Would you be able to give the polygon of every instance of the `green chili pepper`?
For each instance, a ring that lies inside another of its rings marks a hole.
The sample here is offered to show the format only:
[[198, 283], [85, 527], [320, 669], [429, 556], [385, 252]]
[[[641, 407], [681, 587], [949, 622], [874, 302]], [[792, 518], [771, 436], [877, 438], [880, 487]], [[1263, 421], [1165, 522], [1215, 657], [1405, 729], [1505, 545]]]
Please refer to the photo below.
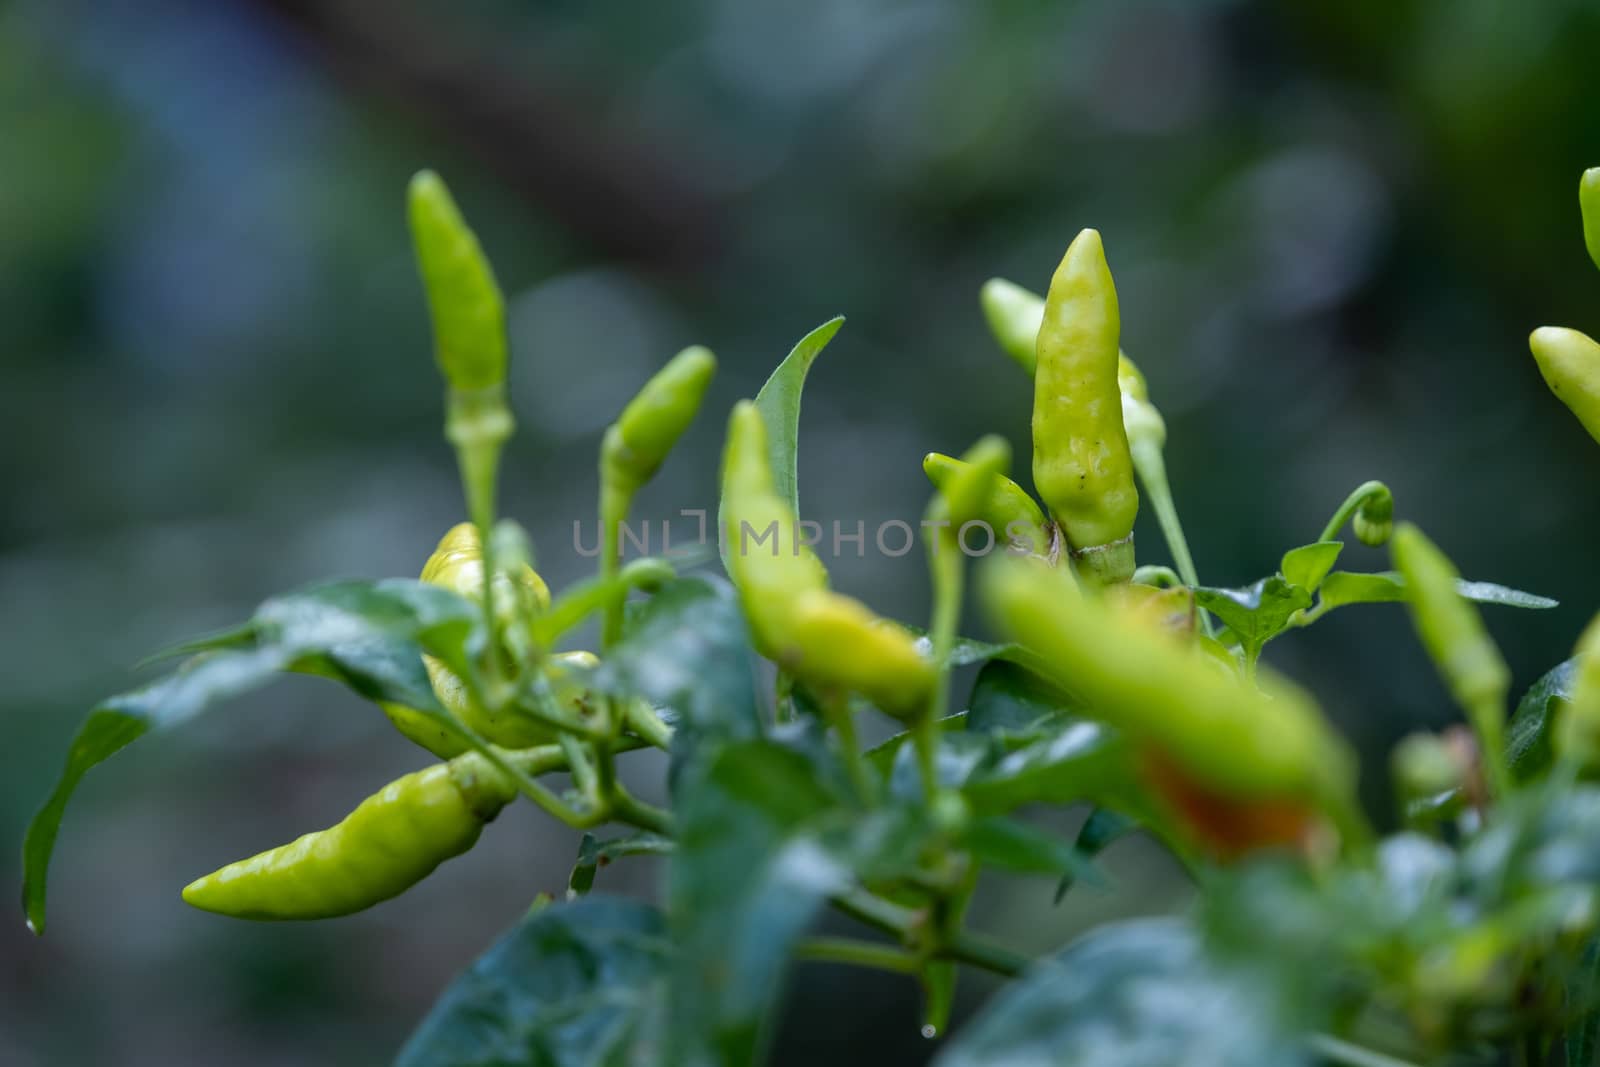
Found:
[[1037, 339], [1044, 313], [1044, 300], [1036, 294], [1005, 279], [992, 277], [980, 290], [980, 302], [991, 332], [1005, 353], [1012, 358], [1031, 376], [1035, 375], [1037, 359]]
[[[523, 716], [493, 715], [470, 699], [464, 681], [434, 657], [424, 656], [424, 664], [436, 696], [464, 724], [492, 742], [511, 748], [522, 748], [548, 739], [548, 731], [540, 724]], [[465, 521], [448, 530], [422, 569], [421, 580], [481, 602], [484, 591], [484, 566], [481, 540], [475, 525]], [[515, 579], [505, 571], [495, 575], [495, 611], [503, 627], [510, 627], [548, 608], [550, 598], [547, 586], [532, 567], [523, 562]], [[384, 703], [379, 705], [402, 735], [437, 755], [447, 758], [460, 754], [466, 746], [432, 718], [419, 711], [396, 704]]]
[[917, 651], [915, 639], [902, 627], [880, 618], [855, 599], [827, 590], [827, 570], [801, 537], [795, 514], [774, 489], [764, 420], [753, 402], [741, 401], [731, 413], [723, 466], [722, 493], [725, 536], [731, 541], [727, 565], [741, 598], [757, 649], [798, 678], [821, 689], [838, 689], [861, 693], [884, 711], [897, 715], [911, 715], [925, 699], [934, 676], [932, 665]]
[[1595, 617], [1579, 639], [1575, 651], [1575, 678], [1567, 701], [1557, 720], [1554, 738], [1557, 754], [1572, 760], [1582, 769], [1592, 772], [1600, 768], [1600, 616]]
[[1392, 560], [1405, 579], [1406, 596], [1417, 632], [1458, 704], [1464, 709], [1476, 730], [1491, 789], [1499, 794], [1507, 783], [1504, 743], [1504, 711], [1511, 675], [1498, 649], [1485, 628], [1479, 610], [1458, 592], [1459, 573], [1447, 557], [1414, 525], [1402, 522], [1394, 531], [1391, 547]]
[[501, 385], [506, 376], [507, 356], [503, 299], [491, 269], [473, 232], [468, 228], [444, 182], [432, 171], [421, 171], [412, 179], [409, 191], [409, 215], [417, 257], [431, 309], [439, 368], [452, 388], [470, 392]]
[[820, 689], [834, 688], [863, 694], [882, 711], [900, 718], [911, 718], [923, 709], [936, 676], [934, 664], [919, 652], [914, 635], [898, 624], [880, 617], [856, 599], [825, 589], [811, 589], [800, 594], [788, 607], [784, 638], [777, 661], [795, 676]]
[[1098, 232], [1087, 228], [1071, 243], [1052, 280], [1038, 337], [1033, 420], [1035, 486], [1062, 529], [1084, 573], [1100, 583], [1128, 580], [1134, 568], [1132, 530], [1139, 503], [1118, 381], [1118, 342], [1120, 323], [1117, 296]]
[[628, 496], [651, 479], [696, 414], [717, 366], [711, 351], [697, 345], [683, 350], [647, 382], [607, 431], [601, 447], [601, 482]]
[[1573, 413], [1595, 441], [1600, 441], [1600, 344], [1579, 331], [1560, 327], [1541, 327], [1530, 335], [1530, 349], [1549, 388]]
[[827, 588], [827, 571], [810, 547], [802, 543], [795, 513], [775, 491], [768, 450], [766, 427], [760, 412], [751, 401], [740, 401], [730, 415], [722, 472], [722, 514], [729, 546], [726, 556], [731, 577], [738, 588], [758, 651], [775, 660], [786, 641], [790, 605], [805, 591]]
[[[949, 517], [956, 529], [975, 521], [987, 524], [997, 539], [1008, 543], [1019, 550], [1043, 556], [1049, 553], [1049, 524], [1041, 509], [1028, 493], [1005, 475], [993, 475], [982, 498], [972, 502], [972, 509], [957, 512], [953, 504]], [[924, 472], [936, 488], [945, 493], [970, 466], [965, 461], [935, 452], [926, 454], [923, 461]]]
[[1347, 831], [1361, 826], [1354, 798], [1356, 764], [1347, 744], [1330, 729], [1310, 695], [1275, 675], [1262, 671], [1256, 688], [1215, 667], [1206, 656], [1098, 598], [1078, 595], [1067, 575], [1019, 557], [999, 557], [988, 565], [982, 588], [985, 602], [1001, 632], [1036, 654], [1031, 660], [1045, 677], [1079, 699], [1092, 714], [1153, 749], [1196, 784], [1227, 797], [1303, 800], [1334, 816]]
[[1580, 203], [1586, 246], [1593, 262], [1600, 268], [1600, 166], [1585, 171], [1580, 180]]
[[337, 825], [225, 867], [190, 884], [183, 891], [184, 900], [199, 909], [241, 918], [260, 920], [318, 919], [350, 914], [396, 896], [428, 875], [441, 863], [470, 849], [482, 830], [516, 794], [509, 781], [475, 753], [401, 777], [367, 799]]

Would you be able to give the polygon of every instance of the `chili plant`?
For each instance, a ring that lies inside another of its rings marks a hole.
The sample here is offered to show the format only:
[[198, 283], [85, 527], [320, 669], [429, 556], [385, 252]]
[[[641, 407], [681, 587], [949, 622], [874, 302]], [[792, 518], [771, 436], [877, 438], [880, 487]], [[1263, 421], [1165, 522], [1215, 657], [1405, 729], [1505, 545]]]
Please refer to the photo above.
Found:
[[[1034, 381], [1032, 472], [1040, 502], [1010, 477], [1011, 448], [997, 436], [923, 462], [934, 488], [923, 525], [934, 606], [924, 628], [889, 620], [836, 589], [799, 516], [795, 461], [803, 382], [842, 319], [804, 336], [755, 397], [732, 408], [721, 474], [722, 579], [695, 557], [622, 560], [620, 534], [634, 500], [696, 415], [717, 363], [705, 348], [685, 349], [644, 386], [599, 443], [599, 573], [553, 595], [534, 569], [528, 536], [495, 508], [499, 455], [515, 424], [507, 406], [504, 307], [490, 267], [439, 178], [425, 172], [411, 185], [410, 216], [445, 388], [446, 437], [459, 457], [466, 521], [446, 533], [418, 579], [324, 583], [268, 600], [240, 627], [178, 647], [174, 672], [92, 710], [25, 842], [24, 912], [44, 932], [46, 871], [67, 801], [86, 771], [148, 732], [172, 727], [283, 672], [320, 675], [379, 705], [400, 732], [441, 761], [388, 785], [336, 825], [197, 879], [182, 896], [204, 910], [256, 921], [333, 917], [380, 904], [470, 847], [503, 807], [523, 797], [581, 834], [565, 902], [543, 899], [443, 994], [398, 1055], [400, 1065], [750, 1064], [761, 1061], [772, 1006], [794, 959], [885, 969], [921, 983], [927, 1035], [944, 1034], [959, 973], [973, 967], [1015, 980], [937, 1050], [936, 1064], [1409, 1064], [1486, 1061], [1600, 1063], [1600, 761], [1600, 622], [1507, 713], [1510, 678], [1477, 605], [1539, 610], [1555, 601], [1463, 578], [1376, 480], [1355, 488], [1312, 541], [1287, 549], [1270, 574], [1241, 589], [1201, 584], [1162, 462], [1167, 429], [1142, 372], [1121, 352], [1118, 298], [1100, 234], [1086, 229], [1070, 244], [1043, 297], [999, 278], [982, 286], [980, 304], [1000, 346]], [[1403, 601], [1466, 723], [1404, 740], [1392, 755], [1400, 831], [1380, 838], [1357, 800], [1358, 761], [1307, 691], [1260, 662], [1265, 644], [1343, 607]], [[1139, 830], [1169, 849], [1198, 886], [1185, 915], [1112, 923], [1043, 958], [1027, 958], [970, 928], [967, 911], [981, 873], [1047, 878], [1060, 902], [1113, 841]], [[1549, 387], [1600, 436], [1600, 346], [1575, 331], [1544, 327], [1530, 344]], [[600, 865], [645, 852], [669, 857], [660, 906], [592, 892]], [[634, 795], [617, 771], [631, 750], [670, 752], [664, 807]], [[1139, 563], [1132, 532], [1141, 491], [1155, 510], [1172, 565]], [[1018, 817], [1026, 806], [1079, 804], [1090, 811], [1074, 841]], [[1392, 571], [1338, 570], [1346, 525], [1363, 545], [1390, 547]], [[1586, 241], [1600, 265], [1600, 170], [1580, 183]], [[957, 634], [969, 582], [996, 633], [986, 642]], [[813, 936], [818, 914], [831, 907], [861, 927], [857, 937]], [[898, 732], [864, 749], [859, 725], [881, 712]], [[567, 648], [590, 619], [598, 620], [598, 650]], [[979, 666], [971, 692], [952, 694], [952, 670]], [[968, 542], [985, 531], [992, 552], [975, 564]]]

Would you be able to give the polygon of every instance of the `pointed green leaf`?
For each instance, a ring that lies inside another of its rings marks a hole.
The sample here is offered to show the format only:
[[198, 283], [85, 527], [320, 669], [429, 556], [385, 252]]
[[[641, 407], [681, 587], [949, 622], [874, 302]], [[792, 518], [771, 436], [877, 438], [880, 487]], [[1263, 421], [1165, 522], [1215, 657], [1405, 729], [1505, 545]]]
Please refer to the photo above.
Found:
[[[1322, 611], [1351, 604], [1397, 602], [1405, 600], [1404, 578], [1396, 571], [1369, 573], [1334, 571], [1325, 577], [1320, 590]], [[1528, 609], [1547, 609], [1557, 607], [1559, 602], [1553, 599], [1509, 588], [1495, 583], [1464, 580], [1457, 581], [1457, 589], [1460, 595], [1475, 602]]]
[[1213, 613], [1238, 639], [1250, 658], [1254, 657], [1265, 644], [1287, 628], [1294, 613], [1311, 606], [1312, 596], [1305, 588], [1292, 584], [1278, 574], [1259, 580], [1248, 587], [1236, 589], [1200, 587], [1195, 590], [1196, 601], [1199, 606]]
[[1521, 698], [1507, 726], [1507, 762], [1513, 778], [1524, 783], [1541, 776], [1553, 765], [1552, 733], [1559, 710], [1570, 697], [1576, 674], [1576, 660], [1569, 659], [1553, 668], [1534, 683]]
[[750, 642], [736, 594], [728, 583], [715, 577], [690, 577], [670, 582], [640, 608], [628, 633], [592, 675], [596, 690], [619, 696], [641, 696], [674, 713], [686, 743], [707, 739], [734, 740], [756, 737], [761, 731]]
[[976, 819], [963, 837], [964, 844], [979, 862], [989, 867], [1024, 874], [1060, 875], [1104, 884], [1105, 879], [1092, 862], [1077, 851], [1072, 844], [1027, 823], [1007, 817], [999, 816]]
[[991, 660], [979, 672], [968, 701], [967, 730], [976, 733], [1027, 734], [1044, 723], [1068, 716], [1081, 707], [1068, 695], [1033, 672], [1017, 664], [1002, 660]]
[[1278, 1011], [1272, 988], [1210, 962], [1192, 930], [1174, 919], [1151, 919], [1105, 925], [1044, 962], [999, 994], [933, 1060], [935, 1067], [1020, 1067], [1033, 1064], [1072, 1067], [1183, 1065], [1187, 1067], [1299, 1067], [1307, 1062], [1295, 1036], [1277, 1023]]
[[669, 855], [675, 846], [672, 840], [657, 834], [645, 832], [602, 841], [593, 834], [585, 832], [582, 836], [575, 865], [569, 879], [568, 898], [585, 895], [591, 890], [598, 870], [619, 858], [636, 855]]
[[1314, 592], [1335, 564], [1342, 550], [1342, 541], [1322, 541], [1300, 546], [1290, 550], [1283, 556], [1280, 566], [1281, 573], [1289, 583]]
[[535, 1064], [545, 1067], [638, 1067], [658, 1061], [653, 1048], [671, 959], [671, 945], [660, 913], [643, 903], [597, 895], [535, 911], [502, 937], [447, 988], [401, 1050], [395, 1067], [502, 1067], [513, 1064]]
[[1038, 739], [975, 770], [967, 780], [962, 790], [976, 812], [1005, 813], [1028, 804], [1041, 803], [1057, 805], [1126, 797], [1138, 788], [1130, 747], [1119, 733], [1104, 724], [1082, 720], [1060, 720], [1041, 731]]
[[[769, 453], [776, 494], [787, 502], [796, 516], [800, 515], [797, 486], [797, 462], [799, 419], [803, 387], [811, 365], [844, 323], [844, 317], [838, 316], [822, 324], [803, 337], [773, 372], [755, 398], [755, 404], [762, 416], [767, 430]], [[718, 530], [725, 528], [719, 503]], [[727, 546], [722, 544], [723, 561], [727, 563]]]
[[[1088, 859], [1092, 860], [1112, 844], [1140, 828], [1138, 821], [1111, 809], [1096, 806], [1080, 829], [1074, 845], [1079, 854]], [[1075, 883], [1074, 874], [1068, 873], [1062, 878], [1057, 887], [1054, 903], [1058, 905]]]

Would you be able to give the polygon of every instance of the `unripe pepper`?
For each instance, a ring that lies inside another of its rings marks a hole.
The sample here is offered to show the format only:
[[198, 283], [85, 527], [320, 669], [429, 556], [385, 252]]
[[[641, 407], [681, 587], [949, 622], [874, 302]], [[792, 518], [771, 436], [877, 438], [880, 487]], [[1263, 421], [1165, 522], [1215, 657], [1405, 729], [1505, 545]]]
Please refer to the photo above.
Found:
[[1579, 331], [1560, 327], [1541, 327], [1530, 335], [1530, 348], [1547, 386], [1573, 413], [1595, 441], [1600, 441], [1600, 344]]
[[[424, 655], [424, 664], [434, 691], [442, 704], [466, 725], [490, 741], [508, 748], [522, 748], [548, 739], [548, 731], [529, 718], [490, 714], [470, 700], [464, 681], [436, 658]], [[450, 590], [469, 599], [481, 602], [484, 590], [482, 543], [475, 525], [465, 521], [448, 530], [422, 569], [421, 580]], [[511, 625], [549, 607], [549, 589], [532, 567], [524, 563], [515, 577], [502, 571], [495, 576], [494, 605], [503, 625]], [[401, 705], [384, 702], [381, 707], [402, 735], [445, 759], [464, 751], [465, 746], [428, 715]]]
[[1586, 247], [1594, 263], [1600, 268], [1600, 166], [1585, 171], [1580, 180], [1580, 204]]
[[502, 383], [506, 376], [507, 356], [503, 296], [474, 233], [468, 228], [442, 179], [432, 171], [420, 171], [411, 181], [408, 200], [409, 216], [418, 262], [430, 306], [436, 340], [436, 358], [440, 369], [452, 389], [468, 392], [489, 389]]
[[1072, 242], [1053, 276], [1038, 337], [1033, 424], [1035, 486], [1070, 543], [1076, 560], [1089, 577], [1102, 583], [1126, 580], [1133, 571], [1132, 529], [1139, 505], [1118, 380], [1120, 319], [1117, 297], [1098, 232], [1087, 228]]
[[721, 533], [729, 542], [726, 554], [729, 572], [739, 592], [757, 649], [772, 659], [784, 643], [790, 606], [804, 591], [825, 589], [829, 583], [826, 569], [809, 546], [802, 544], [794, 510], [775, 492], [764, 420], [752, 401], [740, 401], [731, 412], [722, 468], [722, 515], [726, 527]]
[[1575, 675], [1569, 697], [1557, 720], [1554, 741], [1557, 754], [1574, 762], [1589, 773], [1600, 769], [1600, 616], [1595, 617], [1579, 639], [1575, 651]]
[[806, 590], [789, 607], [786, 637], [777, 660], [795, 676], [818, 688], [834, 688], [861, 693], [882, 711], [900, 718], [911, 718], [923, 708], [936, 677], [934, 665], [917, 651], [915, 639], [903, 626], [880, 617], [857, 600], [827, 589]]
[[992, 277], [980, 290], [980, 302], [991, 332], [1005, 353], [1013, 359], [1031, 376], [1035, 375], [1037, 358], [1037, 338], [1044, 314], [1044, 300], [1036, 294], [1005, 279]]
[[726, 555], [757, 649], [801, 680], [823, 689], [843, 689], [863, 694], [884, 711], [899, 716], [911, 715], [924, 702], [935, 675], [932, 664], [922, 657], [911, 634], [849, 597], [829, 591], [827, 571], [810, 547], [802, 543], [795, 514], [774, 489], [764, 420], [753, 402], [741, 401], [731, 413], [723, 467], [722, 512], [731, 544]]
[[1504, 707], [1510, 681], [1510, 671], [1486, 629], [1477, 608], [1458, 592], [1459, 573], [1449, 559], [1414, 525], [1402, 522], [1394, 531], [1391, 546], [1392, 561], [1405, 579], [1407, 600], [1418, 634], [1458, 704], [1466, 711], [1477, 732], [1492, 790], [1499, 794], [1505, 788]]
[[404, 776], [367, 799], [337, 825], [225, 867], [190, 884], [183, 891], [184, 900], [197, 908], [240, 918], [260, 920], [318, 919], [350, 914], [396, 896], [425, 877], [441, 863], [470, 849], [483, 828], [515, 796], [515, 789], [503, 775], [474, 753], [455, 760]]
[[1330, 729], [1311, 697], [1288, 681], [1263, 673], [1254, 687], [1214, 668], [1199, 652], [1096, 598], [1076, 595], [1065, 575], [1027, 560], [1004, 556], [990, 563], [982, 587], [987, 608], [1002, 632], [1036, 654], [1037, 671], [1082, 701], [1090, 714], [1118, 728], [1155, 754], [1155, 766], [1173, 770], [1204, 795], [1275, 804], [1304, 805], [1325, 811], [1349, 831], [1362, 826], [1354, 798], [1356, 764], [1347, 744]]
[[[959, 513], [953, 510], [948, 518], [957, 530], [969, 522], [977, 521], [987, 524], [997, 539], [1021, 550], [1043, 556], [1049, 552], [1048, 521], [1039, 506], [1025, 490], [1004, 475], [992, 475], [988, 490], [970, 511]], [[936, 489], [944, 491], [970, 466], [964, 460], [933, 452], [923, 458], [923, 470]]]
[[684, 349], [652, 377], [632, 400], [604, 435], [601, 451], [602, 483], [629, 495], [651, 479], [696, 414], [717, 366], [710, 350], [697, 346]]

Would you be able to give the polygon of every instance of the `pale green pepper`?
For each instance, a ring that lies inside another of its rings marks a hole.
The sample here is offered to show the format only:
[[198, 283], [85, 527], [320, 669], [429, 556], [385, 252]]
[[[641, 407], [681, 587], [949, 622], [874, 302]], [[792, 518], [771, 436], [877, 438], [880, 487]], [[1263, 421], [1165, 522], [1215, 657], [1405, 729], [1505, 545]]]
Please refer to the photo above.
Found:
[[1600, 443], [1600, 344], [1579, 331], [1561, 327], [1541, 327], [1531, 334], [1529, 344], [1542, 376], [1550, 389], [1572, 412], [1592, 437]]
[[470, 849], [483, 829], [516, 794], [509, 780], [474, 753], [455, 760], [404, 776], [367, 799], [337, 825], [224, 867], [191, 883], [182, 891], [185, 901], [202, 910], [253, 920], [308, 920], [351, 914], [397, 895], [427, 876], [441, 863]]

